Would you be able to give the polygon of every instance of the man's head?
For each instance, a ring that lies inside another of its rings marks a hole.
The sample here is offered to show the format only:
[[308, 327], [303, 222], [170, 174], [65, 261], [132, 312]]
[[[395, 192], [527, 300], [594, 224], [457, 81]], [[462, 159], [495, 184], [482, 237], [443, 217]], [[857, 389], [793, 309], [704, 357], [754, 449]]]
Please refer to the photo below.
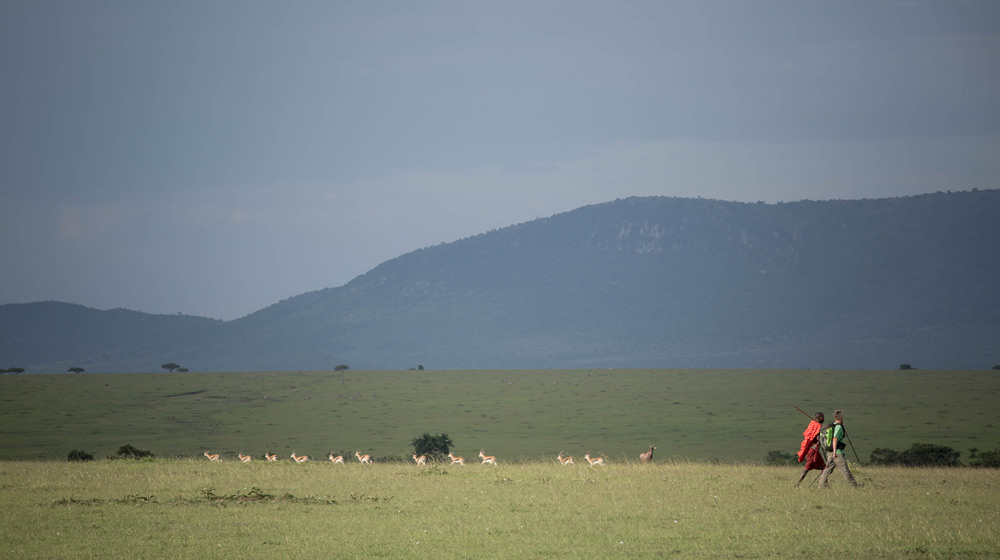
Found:
[[825, 419], [825, 415], [821, 412], [817, 412], [815, 415], [815, 420], [820, 424], [824, 423]]
[[835, 422], [840, 423], [842, 423], [843, 419], [843, 411], [841, 410], [836, 410], [834, 414], [834, 418]]

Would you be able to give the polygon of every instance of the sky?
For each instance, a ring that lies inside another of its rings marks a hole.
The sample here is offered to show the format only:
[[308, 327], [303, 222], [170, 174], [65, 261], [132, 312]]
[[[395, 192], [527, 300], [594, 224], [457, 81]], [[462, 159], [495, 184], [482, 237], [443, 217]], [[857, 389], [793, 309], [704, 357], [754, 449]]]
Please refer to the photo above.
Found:
[[799, 0], [588, 1], [288, 1], [0, 0], [0, 304], [55, 300], [93, 307], [235, 319], [294, 295], [346, 283], [387, 260], [411, 251], [590, 205], [631, 196], [699, 197], [752, 202], [876, 198], [1000, 186], [1000, 3], [993, 0], [808, 2]]

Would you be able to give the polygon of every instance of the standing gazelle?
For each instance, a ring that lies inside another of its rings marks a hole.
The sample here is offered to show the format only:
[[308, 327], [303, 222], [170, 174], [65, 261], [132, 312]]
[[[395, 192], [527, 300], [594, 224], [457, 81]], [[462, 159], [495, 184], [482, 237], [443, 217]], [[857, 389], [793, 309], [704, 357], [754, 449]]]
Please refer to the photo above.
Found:
[[356, 456], [361, 463], [363, 464], [368, 463], [366, 464], [371, 464], [371, 456], [368, 454], [362, 455], [361, 456], [360, 451], [356, 451]]
[[413, 454], [413, 458], [415, 462], [418, 466], [425, 465], [427, 460], [427, 456], [425, 455], [420, 455], [419, 457], [415, 454]]
[[496, 456], [489, 456], [484, 454], [484, 450], [479, 451], [479, 457], [483, 459], [482, 464], [492, 464], [495, 468], [498, 463]]
[[559, 462], [563, 465], [570, 465], [574, 464], [574, 457], [570, 456], [563, 457], [563, 452], [560, 452], [557, 458]]
[[589, 452], [583, 457], [588, 461], [590, 468], [596, 465], [601, 466], [605, 466], [604, 459], [601, 457], [591, 458]]
[[651, 443], [647, 452], [642, 453], [639, 455], [641, 462], [651, 462], [653, 455], [653, 451], [657, 448]]
[[452, 462], [451, 464], [458, 464], [462, 466], [464, 466], [464, 457], [458, 456], [454, 456], [452, 452], [449, 452], [448, 455]]

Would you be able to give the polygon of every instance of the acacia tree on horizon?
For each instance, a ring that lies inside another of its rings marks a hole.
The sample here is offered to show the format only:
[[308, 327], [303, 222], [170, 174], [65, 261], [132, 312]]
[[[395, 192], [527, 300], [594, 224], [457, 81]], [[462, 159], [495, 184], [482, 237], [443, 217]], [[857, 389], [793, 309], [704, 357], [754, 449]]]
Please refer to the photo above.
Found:
[[174, 370], [175, 370], [181, 367], [179, 364], [173, 362], [169, 362], [161, 365], [161, 368], [169, 370], [172, 374]]

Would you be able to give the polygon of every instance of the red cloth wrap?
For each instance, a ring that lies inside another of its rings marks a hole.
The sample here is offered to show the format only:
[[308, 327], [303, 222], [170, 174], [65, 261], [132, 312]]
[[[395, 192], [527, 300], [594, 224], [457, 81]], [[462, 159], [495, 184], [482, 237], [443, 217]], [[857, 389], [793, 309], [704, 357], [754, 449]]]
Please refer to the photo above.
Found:
[[803, 438], [798, 455], [798, 462], [803, 462], [808, 449], [812, 442], [818, 435], [822, 427], [820, 423], [814, 420], [812, 420], [803, 433]]

